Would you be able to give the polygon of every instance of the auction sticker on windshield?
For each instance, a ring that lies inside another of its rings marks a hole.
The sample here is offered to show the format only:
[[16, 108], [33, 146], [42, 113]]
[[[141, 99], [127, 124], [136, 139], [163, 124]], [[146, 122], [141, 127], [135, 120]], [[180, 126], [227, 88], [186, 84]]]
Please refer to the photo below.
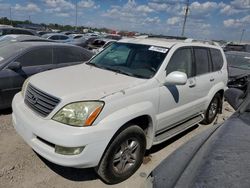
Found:
[[149, 49], [149, 50], [158, 52], [163, 53], [165, 53], [169, 50], [166, 48], [159, 47], [153, 46], [151, 46]]

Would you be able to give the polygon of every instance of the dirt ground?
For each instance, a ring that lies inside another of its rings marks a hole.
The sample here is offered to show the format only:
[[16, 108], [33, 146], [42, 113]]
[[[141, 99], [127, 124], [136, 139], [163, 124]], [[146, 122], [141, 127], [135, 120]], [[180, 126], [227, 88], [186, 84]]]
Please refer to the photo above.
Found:
[[[139, 187], [151, 171], [166, 157], [183, 144], [196, 135], [214, 125], [198, 125], [181, 135], [159, 145], [155, 146], [147, 152], [147, 155], [144, 160], [144, 163], [136, 173], [126, 181], [119, 184], [110, 186], [105, 184], [98, 178], [93, 169], [78, 169], [62, 167], [51, 163], [37, 155], [21, 138], [15, 131], [11, 122], [11, 110], [7, 110], [3, 111], [0, 111], [0, 188], [62, 188], [66, 187], [75, 188], [86, 187], [90, 188], [109, 187], [115, 187], [124, 188]], [[232, 108], [225, 102], [223, 112], [214, 123], [221, 123], [230, 116], [233, 112]]]

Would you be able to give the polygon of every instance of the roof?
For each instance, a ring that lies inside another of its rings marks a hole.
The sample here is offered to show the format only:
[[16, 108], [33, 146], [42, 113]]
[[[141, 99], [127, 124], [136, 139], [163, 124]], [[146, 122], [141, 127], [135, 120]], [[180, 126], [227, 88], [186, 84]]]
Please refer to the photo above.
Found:
[[194, 46], [198, 45], [199, 46], [210, 47], [214, 48], [214, 47], [218, 48], [220, 46], [215, 44], [214, 43], [213, 45], [211, 41], [204, 41], [189, 39], [184, 40], [176, 39], [156, 38], [158, 37], [153, 38], [144, 37], [140, 38], [127, 38], [119, 40], [119, 42], [130, 43], [140, 44], [149, 45], [159, 46], [167, 48], [171, 48], [173, 46], [177, 44], [188, 44]]

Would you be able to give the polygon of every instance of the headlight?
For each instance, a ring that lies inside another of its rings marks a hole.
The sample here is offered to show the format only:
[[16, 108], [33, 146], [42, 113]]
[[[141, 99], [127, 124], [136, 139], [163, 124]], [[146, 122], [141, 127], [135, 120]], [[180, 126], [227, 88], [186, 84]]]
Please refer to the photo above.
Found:
[[26, 89], [29, 81], [30, 79], [31, 78], [27, 78], [24, 82], [22, 86], [22, 88], [21, 93], [24, 98], [26, 90]]
[[89, 102], [78, 102], [69, 104], [64, 107], [55, 114], [52, 119], [61, 123], [62, 123], [73, 126], [81, 127], [85, 126], [89, 126], [93, 123], [100, 113], [104, 105], [104, 102], [98, 101], [91, 101]]

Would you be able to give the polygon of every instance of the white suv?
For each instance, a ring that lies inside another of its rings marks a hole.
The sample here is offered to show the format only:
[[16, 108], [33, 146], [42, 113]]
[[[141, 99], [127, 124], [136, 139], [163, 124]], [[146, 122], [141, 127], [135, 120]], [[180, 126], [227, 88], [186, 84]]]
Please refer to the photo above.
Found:
[[202, 121], [207, 124], [213, 121], [217, 113], [221, 111], [223, 95], [226, 85], [228, 76], [226, 59], [222, 49], [216, 45], [188, 40], [184, 41], [152, 38], [143, 38], [139, 39], [124, 39], [111, 45], [93, 58], [88, 63], [37, 74], [26, 81], [21, 92], [16, 95], [12, 103], [13, 111], [13, 123], [16, 130], [35, 151], [48, 160], [59, 165], [80, 168], [95, 167], [96, 171], [103, 180], [110, 184], [118, 183], [130, 177], [141, 165], [145, 150], [172, 137]]

